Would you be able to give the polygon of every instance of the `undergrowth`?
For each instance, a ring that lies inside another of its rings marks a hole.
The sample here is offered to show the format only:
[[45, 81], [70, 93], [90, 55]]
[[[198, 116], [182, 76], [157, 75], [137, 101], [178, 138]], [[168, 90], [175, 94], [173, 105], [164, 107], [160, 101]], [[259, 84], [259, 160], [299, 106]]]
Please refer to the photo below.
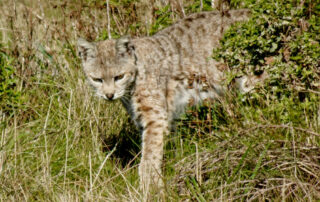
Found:
[[0, 114], [4, 114], [8, 115], [16, 108], [17, 108], [20, 102], [21, 96], [19, 91], [17, 88], [17, 78], [14, 77], [14, 73], [13, 58], [7, 55], [1, 48], [1, 43], [0, 45], [0, 68], [1, 66], [0, 73]]

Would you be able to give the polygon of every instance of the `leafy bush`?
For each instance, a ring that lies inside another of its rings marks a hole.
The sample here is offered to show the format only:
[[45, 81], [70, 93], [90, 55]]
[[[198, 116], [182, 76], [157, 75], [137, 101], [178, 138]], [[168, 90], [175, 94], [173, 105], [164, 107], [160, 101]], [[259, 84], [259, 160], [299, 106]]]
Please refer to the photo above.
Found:
[[[222, 60], [232, 68], [232, 75], [252, 74], [253, 73], [258, 74], [263, 71], [267, 71], [269, 75], [268, 84], [270, 90], [279, 95], [290, 95], [294, 92], [307, 92], [311, 90], [319, 89], [320, 77], [320, 17], [320, 4], [316, 1], [308, 0], [304, 2], [275, 0], [271, 2], [266, 0], [256, 1], [249, 0], [242, 2], [243, 6], [248, 7], [252, 10], [252, 17], [247, 23], [234, 25], [225, 35], [221, 42], [221, 48], [214, 49], [214, 58], [218, 60]], [[233, 1], [233, 6], [240, 4], [240, 1]]]

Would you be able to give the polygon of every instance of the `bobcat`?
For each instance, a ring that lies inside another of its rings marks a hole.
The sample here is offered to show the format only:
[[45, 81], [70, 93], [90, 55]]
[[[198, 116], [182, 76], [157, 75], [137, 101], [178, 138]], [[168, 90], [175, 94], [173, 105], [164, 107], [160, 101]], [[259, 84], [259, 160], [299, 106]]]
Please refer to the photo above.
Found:
[[[210, 58], [212, 49], [219, 46], [219, 40], [222, 36], [224, 31], [234, 22], [247, 20], [249, 16], [249, 10], [230, 10], [227, 15], [222, 16], [218, 11], [194, 13], [152, 36], [132, 39], [126, 35], [117, 40], [108, 40], [95, 43], [91, 43], [83, 39], [78, 39], [78, 49], [82, 62], [84, 71], [89, 81], [96, 91], [97, 95], [107, 100], [120, 99], [126, 109], [142, 133], [142, 158], [139, 166], [140, 186], [145, 190], [152, 184], [158, 186], [162, 186], [161, 171], [161, 166], [163, 155], [164, 136], [169, 132], [173, 119], [178, 116], [189, 102], [198, 103], [206, 99], [217, 99], [224, 95], [228, 89], [222, 84], [225, 78], [224, 66]], [[248, 91], [253, 88], [247, 84], [251, 77], [244, 77], [238, 82], [240, 90]]]

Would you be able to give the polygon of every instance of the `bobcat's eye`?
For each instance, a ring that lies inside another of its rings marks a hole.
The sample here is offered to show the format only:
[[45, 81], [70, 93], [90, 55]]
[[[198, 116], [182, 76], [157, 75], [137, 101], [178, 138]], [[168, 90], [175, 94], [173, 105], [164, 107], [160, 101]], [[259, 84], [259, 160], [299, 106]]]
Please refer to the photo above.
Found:
[[103, 81], [103, 79], [99, 78], [93, 78], [91, 79], [95, 82], [102, 83]]
[[124, 78], [124, 74], [120, 74], [122, 75], [115, 76], [114, 79], [116, 81], [120, 80]]

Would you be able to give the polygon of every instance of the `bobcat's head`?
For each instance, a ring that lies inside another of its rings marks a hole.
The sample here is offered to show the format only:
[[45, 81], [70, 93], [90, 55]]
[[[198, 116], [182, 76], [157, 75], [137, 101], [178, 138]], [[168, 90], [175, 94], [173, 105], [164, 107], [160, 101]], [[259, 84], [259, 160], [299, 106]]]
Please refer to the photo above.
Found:
[[[126, 96], [129, 92], [131, 87], [135, 80], [136, 70], [133, 66], [127, 65], [129, 61], [130, 55], [130, 50], [134, 47], [130, 47], [130, 44], [120, 39], [116, 41], [114, 40], [108, 40], [100, 42], [94, 43], [89, 42], [79, 37], [78, 42], [78, 52], [82, 62], [83, 69], [88, 79], [91, 84], [95, 89], [98, 96], [108, 100], [114, 100]], [[125, 61], [121, 59], [122, 57], [127, 59]]]

